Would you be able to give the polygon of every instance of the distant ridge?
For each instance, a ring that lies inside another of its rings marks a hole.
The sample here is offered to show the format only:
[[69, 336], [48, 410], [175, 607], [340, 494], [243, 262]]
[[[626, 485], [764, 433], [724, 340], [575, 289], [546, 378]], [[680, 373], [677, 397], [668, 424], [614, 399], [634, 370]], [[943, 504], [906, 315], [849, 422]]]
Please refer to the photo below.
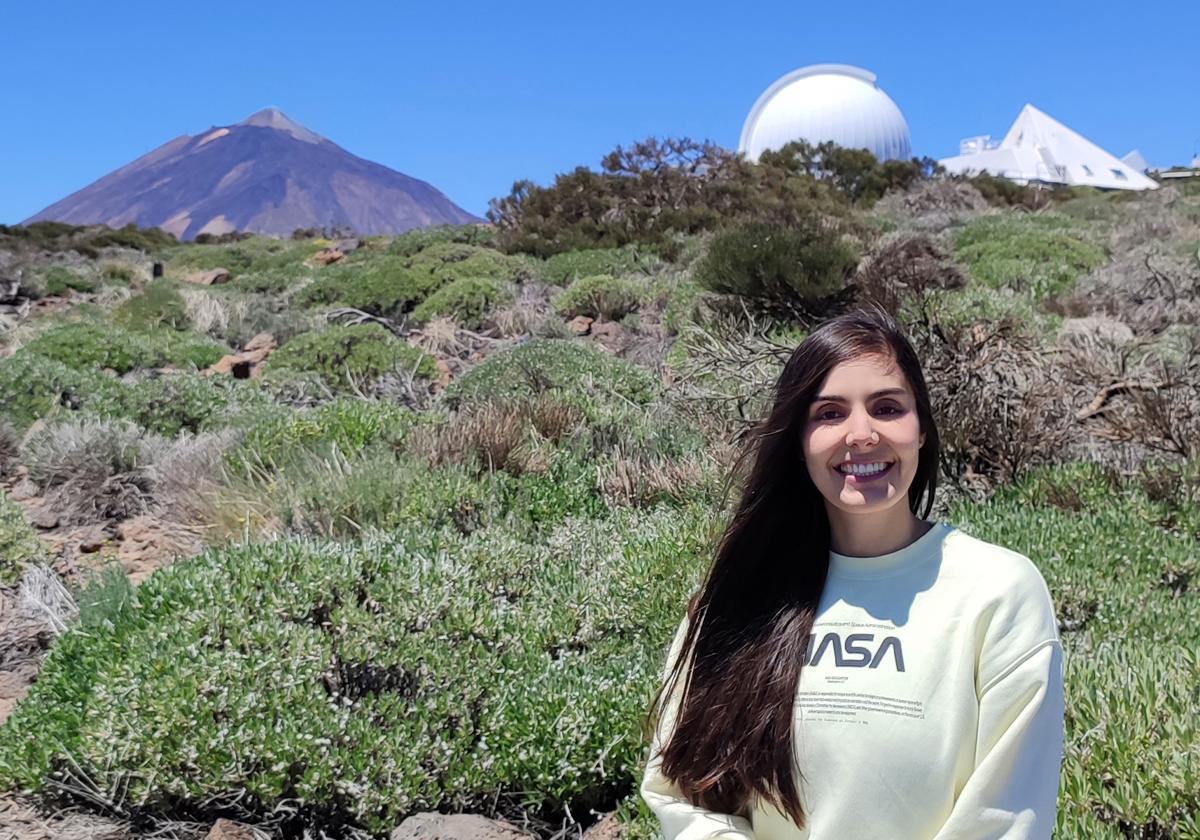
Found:
[[115, 228], [132, 222], [141, 227], [160, 227], [185, 241], [202, 233], [221, 234], [234, 230], [286, 237], [297, 228], [339, 226], [363, 234], [392, 234], [432, 225], [480, 222], [428, 183], [355, 156], [272, 107], [260, 110], [238, 124], [211, 128], [199, 134], [179, 136], [28, 218], [24, 223], [51, 220], [75, 224], [106, 224]]

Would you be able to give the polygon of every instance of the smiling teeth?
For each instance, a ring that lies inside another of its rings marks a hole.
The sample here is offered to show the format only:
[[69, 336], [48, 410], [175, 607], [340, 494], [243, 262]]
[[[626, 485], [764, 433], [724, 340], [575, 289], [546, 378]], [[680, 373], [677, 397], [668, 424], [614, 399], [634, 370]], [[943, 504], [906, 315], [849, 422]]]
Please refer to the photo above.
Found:
[[837, 470], [844, 473], [851, 473], [857, 475], [869, 475], [878, 473], [883, 471], [890, 465], [886, 463], [876, 463], [872, 464], [840, 465]]

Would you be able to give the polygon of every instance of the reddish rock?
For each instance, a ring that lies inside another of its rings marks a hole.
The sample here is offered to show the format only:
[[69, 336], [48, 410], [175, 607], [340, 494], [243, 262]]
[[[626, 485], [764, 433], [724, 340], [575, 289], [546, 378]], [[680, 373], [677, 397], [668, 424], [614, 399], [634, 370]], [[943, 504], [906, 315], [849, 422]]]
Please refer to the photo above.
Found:
[[452, 377], [452, 372], [447, 362], [443, 359], [437, 358], [435, 361], [435, 366], [438, 371], [437, 387], [442, 389], [448, 386]]
[[591, 325], [590, 335], [602, 348], [610, 353], [617, 354], [624, 350], [629, 342], [629, 332], [617, 322], [609, 321], [603, 322], [596, 322]]
[[592, 327], [594, 319], [589, 317], [580, 315], [571, 320], [569, 324], [574, 334], [582, 336], [588, 334]]
[[251, 827], [223, 818], [215, 822], [206, 836], [205, 840], [257, 840], [257, 835]]
[[606, 814], [583, 834], [583, 840], [620, 840], [624, 835], [622, 824], [617, 820], [616, 812], [611, 812]]
[[346, 253], [332, 248], [328, 248], [318, 252], [309, 258], [310, 262], [317, 265], [326, 266], [344, 259]]
[[17, 502], [24, 501], [34, 498], [38, 495], [38, 488], [35, 483], [27, 477], [21, 477], [12, 487], [9, 491], [9, 496], [12, 500]]
[[48, 505], [44, 504], [27, 512], [27, 518], [30, 524], [40, 529], [49, 530], [57, 527], [60, 519], [59, 514]]
[[256, 335], [248, 342], [241, 353], [226, 355], [206, 370], [206, 373], [232, 376], [234, 378], [243, 379], [257, 377], [261, 371], [261, 365], [276, 348], [277, 344], [272, 334], [263, 332]]
[[534, 835], [523, 833], [508, 823], [470, 814], [451, 814], [427, 813], [412, 815], [390, 834], [390, 840], [528, 840]]
[[206, 271], [200, 271], [189, 274], [183, 278], [185, 282], [201, 285], [215, 285], [229, 282], [232, 278], [231, 272], [226, 269], [221, 268], [218, 268]]

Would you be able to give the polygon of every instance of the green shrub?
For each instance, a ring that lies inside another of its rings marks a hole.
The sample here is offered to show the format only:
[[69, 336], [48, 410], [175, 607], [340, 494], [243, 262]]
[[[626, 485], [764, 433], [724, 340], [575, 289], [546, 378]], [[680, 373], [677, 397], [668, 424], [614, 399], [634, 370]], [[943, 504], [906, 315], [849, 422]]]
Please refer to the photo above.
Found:
[[836, 232], [823, 230], [818, 217], [811, 217], [804, 222], [792, 227], [761, 223], [744, 224], [717, 235], [711, 242], [708, 253], [697, 266], [694, 279], [703, 289], [747, 297], [793, 302], [805, 307], [812, 307], [842, 289], [857, 263], [855, 252]]
[[141, 294], [133, 296], [118, 306], [114, 313], [115, 320], [121, 325], [136, 329], [150, 329], [162, 327], [179, 330], [187, 329], [188, 325], [185, 303], [175, 286], [171, 283], [161, 280], [156, 280], [147, 285]]
[[84, 366], [80, 370], [22, 348], [10, 357], [0, 359], [0, 414], [18, 429], [25, 429], [39, 418], [48, 417], [57, 412], [78, 410], [92, 400], [104, 398], [113, 391], [120, 389], [121, 384], [100, 372], [98, 368]]
[[308, 306], [327, 305], [348, 306], [385, 317], [393, 317], [410, 310], [444, 282], [441, 277], [409, 268], [405, 258], [374, 255], [371, 259], [351, 264], [335, 264], [323, 270], [318, 280], [301, 290], [296, 299], [299, 304]]
[[90, 323], [72, 323], [50, 329], [27, 344], [25, 350], [80, 370], [101, 370], [106, 368], [121, 374], [137, 369], [163, 367], [168, 365], [202, 368], [212, 365], [230, 351], [227, 347], [204, 337], [191, 333], [166, 329], [136, 330]]
[[1070, 290], [1077, 278], [1106, 261], [1103, 249], [1073, 235], [1071, 223], [1060, 216], [1024, 214], [980, 217], [971, 221], [960, 230], [954, 239], [955, 258], [967, 268], [971, 278], [994, 288], [1008, 288], [1039, 301]]
[[46, 294], [59, 296], [64, 295], [70, 290], [82, 292], [95, 292], [96, 285], [93, 279], [81, 275], [67, 268], [56, 266], [47, 270], [43, 282]]
[[289, 371], [317, 374], [330, 389], [336, 392], [350, 392], [355, 384], [368, 384], [394, 371], [413, 372], [417, 377], [429, 378], [437, 373], [433, 358], [394, 336], [377, 323], [346, 326], [332, 326], [320, 331], [303, 334], [294, 338], [271, 355], [265, 365], [267, 371]]
[[553, 306], [556, 313], [567, 318], [583, 315], [594, 318], [605, 318], [611, 320], [619, 320], [628, 314], [637, 310], [642, 292], [640, 285], [631, 279], [613, 277], [609, 275], [595, 275], [578, 279], [554, 298]]
[[660, 384], [652, 374], [633, 363], [616, 358], [589, 344], [571, 340], [533, 339], [492, 355], [450, 384], [442, 394], [450, 407], [490, 400], [508, 400], [535, 395], [548, 390], [559, 390], [586, 403], [596, 397], [603, 399], [623, 398], [641, 404], [649, 402], [660, 391]]
[[26, 564], [42, 556], [46, 552], [35, 532], [26, 521], [22, 508], [10, 499], [6, 492], [0, 491], [0, 586], [12, 586], [19, 580]]
[[660, 675], [661, 659], [688, 593], [696, 586], [709, 524], [703, 510], [618, 514], [613, 521], [570, 520], [531, 544], [500, 528], [463, 537], [449, 530], [409, 527], [349, 546], [294, 539], [209, 552], [161, 571], [105, 609], [107, 621], [60, 636], [30, 694], [0, 731], [0, 787], [49, 791], [58, 767], [73, 766], [101, 791], [120, 791], [124, 803], [148, 814], [203, 813], [215, 802], [238, 802], [221, 813], [261, 820], [286, 800], [302, 800], [316, 820], [386, 832], [415, 810], [478, 811], [492, 815], [496, 794], [518, 795], [531, 814], [583, 813], [632, 792], [644, 754], [640, 721]]
[[235, 424], [249, 417], [270, 413], [271, 400], [253, 384], [220, 376], [204, 376], [197, 373], [181, 372], [143, 379], [135, 383], [126, 383], [102, 397], [89, 401], [87, 411], [98, 416], [131, 420], [142, 428], [171, 438], [185, 431], [195, 434]]
[[683, 278], [667, 286], [665, 293], [666, 300], [661, 315], [661, 325], [668, 335], [678, 335], [684, 324], [691, 322], [695, 315], [697, 303], [703, 291], [699, 285], [689, 278]]
[[451, 316], [469, 329], [478, 329], [481, 325], [485, 315], [496, 308], [510, 304], [515, 300], [516, 290], [511, 282], [482, 277], [464, 277], [450, 282], [433, 293], [413, 310], [413, 319], [421, 324], [437, 316]]
[[130, 286], [136, 278], [136, 273], [134, 268], [127, 264], [116, 262], [106, 262], [101, 267], [101, 276], [104, 281], [126, 287]]
[[449, 242], [434, 244], [418, 252], [406, 261], [409, 267], [419, 275], [436, 279], [438, 286], [460, 279], [473, 277], [486, 278], [497, 281], [520, 282], [531, 278], [534, 272], [530, 263], [523, 259], [502, 254], [494, 250], [473, 245]]
[[444, 243], [465, 244], [484, 247], [493, 247], [495, 240], [494, 228], [473, 224], [466, 225], [444, 225], [410, 230], [396, 237], [387, 247], [387, 253], [403, 257], [411, 257], [432, 245]]
[[1026, 554], [1040, 567], [1053, 595], [1064, 641], [1067, 744], [1060, 789], [1057, 837], [1186, 836], [1200, 819], [1200, 794], [1194, 770], [1200, 760], [1200, 730], [1195, 725], [1196, 686], [1200, 683], [1200, 600], [1188, 585], [1200, 572], [1194, 540], [1169, 527], [1165, 507], [1095, 464], [1078, 464], [1037, 471], [984, 504], [958, 504], [949, 517], [974, 535]]
[[584, 277], [598, 275], [624, 275], [651, 267], [655, 260], [646, 256], [634, 245], [620, 248], [575, 250], [553, 255], [543, 263], [541, 274], [546, 281], [558, 285], [565, 285]]
[[297, 276], [310, 270], [303, 262], [323, 246], [312, 242], [287, 242], [267, 237], [254, 236], [231, 244], [210, 244], [188, 243], [172, 250], [167, 257], [167, 275], [177, 277], [194, 272], [222, 268], [230, 271], [236, 283], [245, 274], [277, 272]]
[[391, 449], [399, 448], [410, 429], [419, 421], [420, 416], [409, 409], [394, 404], [351, 398], [341, 398], [311, 409], [266, 418], [249, 429], [241, 447], [240, 457], [267, 468], [277, 468], [299, 450], [328, 450], [334, 446], [342, 455], [352, 455], [373, 444], [380, 443]]

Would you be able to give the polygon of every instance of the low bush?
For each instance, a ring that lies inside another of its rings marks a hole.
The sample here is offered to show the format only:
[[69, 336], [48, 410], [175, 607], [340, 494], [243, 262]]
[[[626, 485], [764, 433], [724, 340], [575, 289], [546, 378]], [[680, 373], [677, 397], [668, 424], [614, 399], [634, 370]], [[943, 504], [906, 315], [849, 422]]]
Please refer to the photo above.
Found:
[[452, 242], [440, 242], [432, 245], [416, 253], [407, 260], [407, 265], [418, 275], [435, 280], [438, 286], [463, 278], [478, 277], [499, 281], [518, 282], [533, 278], [534, 270], [530, 262], [519, 257], [509, 256], [488, 248]]
[[213, 364], [228, 352], [228, 347], [193, 333], [164, 329], [137, 330], [91, 323], [72, 323], [50, 329], [28, 343], [25, 350], [79, 370], [94, 370], [111, 369], [120, 375], [136, 369], [156, 368], [168, 366], [204, 368]]
[[1026, 214], [982, 217], [967, 223], [954, 238], [955, 258], [966, 267], [971, 278], [994, 288], [1009, 288], [1037, 302], [1068, 291], [1082, 274], [1103, 264], [1106, 258], [1103, 249], [1076, 236], [1069, 221], [1059, 216]]
[[397, 236], [387, 247], [387, 253], [403, 257], [411, 257], [432, 245], [445, 243], [473, 245], [483, 247], [492, 247], [495, 242], [495, 229], [483, 225], [469, 224], [467, 225], [445, 225], [411, 230]]
[[501, 528], [464, 537], [424, 527], [371, 536], [358, 546], [292, 539], [207, 553], [157, 573], [123, 601], [106, 622], [60, 637], [31, 693], [0, 733], [0, 785], [47, 791], [60, 768], [72, 767], [102, 791], [120, 790], [125, 804], [148, 814], [209, 813], [279, 823], [284, 800], [306, 803], [296, 817], [309, 828], [348, 824], [383, 833], [417, 810], [519, 812], [551, 817], [606, 807], [631, 791], [642, 760], [641, 720], [660, 673], [662, 656], [688, 593], [695, 587], [709, 523], [701, 510], [616, 515], [613, 521], [570, 520], [530, 544]]
[[297, 452], [337, 449], [342, 455], [352, 455], [369, 446], [379, 443], [393, 450], [401, 448], [408, 433], [420, 421], [420, 416], [409, 409], [388, 403], [351, 398], [340, 398], [313, 408], [265, 418], [248, 430], [237, 456], [253, 464], [276, 469]]
[[906, 301], [913, 299], [923, 300], [930, 291], [961, 288], [966, 285], [966, 278], [947, 256], [925, 235], [917, 235], [892, 241], [884, 246], [856, 271], [853, 282], [861, 297], [877, 303], [894, 315], [899, 315]]
[[132, 383], [128, 383], [88, 402], [86, 409], [87, 413], [109, 418], [130, 420], [142, 428], [167, 437], [173, 437], [182, 432], [196, 434], [246, 422], [258, 415], [273, 415], [271, 400], [254, 384], [225, 377], [204, 376], [197, 373], [181, 372], [148, 378]]
[[99, 258], [101, 248], [109, 247], [126, 248], [150, 252], [159, 252], [178, 244], [174, 236], [158, 228], [139, 228], [131, 223], [117, 230], [101, 226], [80, 226], [50, 221], [45, 221], [22, 225], [0, 225], [0, 245], [13, 251], [27, 248], [55, 252], [75, 251], [90, 258]]
[[167, 281], [157, 280], [147, 285], [142, 293], [131, 297], [120, 305], [114, 312], [114, 318], [117, 323], [133, 329], [145, 329], [166, 328], [178, 330], [186, 329], [188, 325], [185, 303], [176, 286]]
[[492, 355], [455, 380], [441, 393], [450, 407], [490, 400], [512, 400], [554, 390], [585, 400], [622, 398], [641, 404], [649, 402], [660, 391], [660, 385], [651, 373], [633, 363], [616, 358], [593, 346], [572, 340], [533, 339]]
[[154, 442], [146, 438], [144, 432], [128, 421], [104, 420], [84, 417], [68, 419], [48, 426], [30, 438], [24, 457], [30, 476], [64, 523], [81, 524], [108, 519], [126, 519], [149, 511], [153, 505], [151, 493], [155, 481], [151, 468], [155, 455]]
[[56, 266], [47, 270], [42, 281], [47, 295], [65, 295], [68, 291], [91, 292], [95, 291], [96, 287], [95, 281], [67, 268]]
[[450, 282], [433, 293], [413, 310], [413, 319], [420, 324], [439, 316], [453, 317], [457, 322], [470, 329], [479, 329], [485, 316], [495, 308], [511, 304], [516, 299], [516, 290], [511, 282], [483, 277], [464, 277]]
[[19, 430], [25, 429], [39, 418], [49, 418], [59, 413], [79, 410], [94, 400], [105, 399], [121, 388], [121, 383], [107, 376], [94, 366], [72, 367], [23, 348], [7, 358], [0, 359], [0, 414]]
[[27, 522], [22, 508], [10, 499], [6, 492], [0, 491], [0, 587], [13, 586], [20, 578], [26, 565], [42, 556], [45, 550], [33, 529]]
[[621, 248], [575, 250], [553, 255], [542, 264], [541, 275], [545, 281], [558, 285], [566, 285], [583, 277], [598, 275], [623, 275], [653, 267], [657, 261], [636, 247], [628, 246]]
[[610, 320], [618, 320], [637, 310], [643, 290], [639, 284], [629, 278], [619, 278], [608, 275], [595, 275], [578, 279], [553, 299], [553, 306], [556, 313], [569, 318], [582, 315], [594, 318], [604, 318]]
[[667, 335], [679, 335], [684, 325], [692, 321], [696, 314], [698, 300], [704, 290], [687, 275], [680, 277], [669, 277], [666, 282], [658, 285], [658, 292], [661, 305], [660, 322]]
[[395, 317], [411, 309], [445, 282], [444, 278], [429, 272], [411, 269], [407, 259], [390, 256], [374, 256], [369, 259], [350, 264], [337, 264], [323, 269], [318, 279], [300, 291], [296, 298], [297, 303], [307, 306], [332, 305], [351, 307], [385, 317]]
[[332, 391], [345, 393], [378, 380], [382, 376], [398, 370], [428, 379], [437, 373], [433, 358], [393, 336], [389, 331], [376, 323], [345, 326], [335, 326], [297, 336], [271, 355], [265, 365], [265, 371], [315, 373]]
[[244, 274], [278, 274], [298, 276], [310, 270], [304, 261], [321, 248], [319, 244], [308, 242], [286, 242], [268, 237], [254, 236], [240, 239], [232, 244], [190, 243], [172, 250], [167, 258], [167, 275], [174, 277], [194, 272], [222, 268], [229, 270], [237, 283]]
[[695, 270], [695, 280], [702, 287], [711, 291], [794, 304], [806, 309], [819, 308], [825, 300], [841, 291], [857, 263], [857, 257], [852, 247], [835, 232], [823, 229], [819, 218], [811, 217], [802, 224], [788, 227], [773, 224], [749, 223], [723, 232], [714, 237], [707, 253]]

